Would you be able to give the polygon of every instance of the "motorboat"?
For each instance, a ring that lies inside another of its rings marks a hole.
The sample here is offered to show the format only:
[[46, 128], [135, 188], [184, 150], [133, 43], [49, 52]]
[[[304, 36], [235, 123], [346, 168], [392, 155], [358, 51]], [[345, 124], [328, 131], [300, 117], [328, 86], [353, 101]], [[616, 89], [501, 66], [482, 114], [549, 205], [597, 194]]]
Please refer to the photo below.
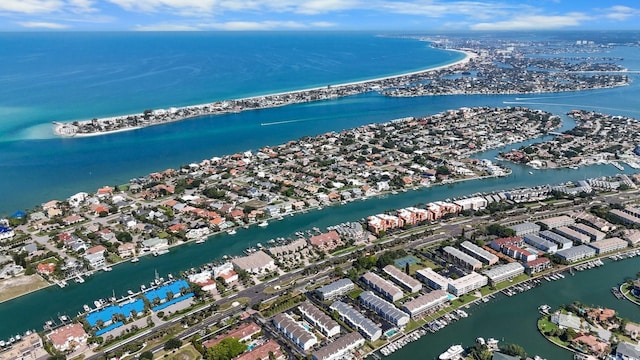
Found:
[[443, 360], [447, 360], [456, 359], [460, 357], [464, 351], [464, 349], [461, 345], [457, 344], [458, 345], [453, 345], [450, 347], [444, 352], [439, 355], [438, 359]]

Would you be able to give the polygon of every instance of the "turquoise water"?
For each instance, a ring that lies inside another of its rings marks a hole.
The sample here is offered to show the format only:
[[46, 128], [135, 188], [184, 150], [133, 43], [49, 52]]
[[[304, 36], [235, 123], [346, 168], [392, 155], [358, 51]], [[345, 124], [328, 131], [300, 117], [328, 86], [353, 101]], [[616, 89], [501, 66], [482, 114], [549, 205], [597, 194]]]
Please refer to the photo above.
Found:
[[[437, 52], [414, 40], [378, 38], [370, 34], [354, 34], [314, 47], [303, 37], [287, 40], [269, 39], [290, 44], [272, 44], [271, 51], [247, 56], [254, 63], [214, 67], [212, 57], [234, 49], [222, 48], [199, 52], [195, 44], [204, 40], [201, 34], [165, 34], [134, 35], [134, 40], [143, 45], [130, 51], [124, 45], [112, 57], [95, 44], [69, 66], [53, 56], [60, 49], [76, 55], [80, 46], [92, 41], [91, 34], [31, 34], [15, 41], [12, 34], [0, 34], [0, 42], [7, 51], [0, 54], [1, 75], [0, 102], [0, 215], [36, 205], [53, 198], [61, 199], [80, 191], [92, 191], [103, 185], [121, 184], [134, 177], [206, 158], [285, 142], [290, 139], [408, 116], [419, 116], [464, 106], [486, 106], [527, 105], [560, 114], [577, 107], [631, 116], [640, 116], [637, 100], [640, 94], [637, 75], [631, 74], [634, 82], [628, 87], [576, 93], [517, 96], [452, 96], [413, 98], [386, 98], [373, 93], [334, 100], [192, 120], [100, 137], [77, 139], [47, 138], [51, 120], [83, 118], [89, 113], [101, 116], [140, 111], [139, 106], [152, 108], [203, 102], [213, 97], [233, 97], [313, 86], [323, 82], [342, 82], [429, 67], [451, 59], [451, 53]], [[113, 272], [96, 273], [83, 284], [71, 284], [63, 289], [51, 287], [0, 305], [0, 339], [28, 329], [40, 329], [44, 322], [59, 313], [73, 315], [82, 310], [82, 305], [115, 292], [120, 295], [153, 279], [154, 271], [176, 274], [183, 270], [229, 255], [240, 255], [247, 246], [273, 238], [291, 236], [296, 232], [348, 221], [356, 221], [373, 213], [477, 192], [556, 183], [618, 173], [612, 166], [602, 165], [585, 168], [537, 171], [531, 176], [525, 167], [512, 165], [513, 173], [510, 177], [466, 182], [408, 192], [382, 199], [373, 199], [300, 215], [271, 224], [266, 228], [241, 229], [236, 236], [217, 235], [204, 244], [182, 246], [161, 257], [146, 257], [136, 264], [126, 263], [114, 267]], [[625, 66], [633, 70], [640, 70], [640, 54], [636, 48], [620, 47], [608, 52], [606, 56], [623, 56]], [[487, 334], [494, 319], [477, 317], [483, 320], [469, 337], [498, 335]], [[446, 349], [457, 334], [447, 328], [438, 334], [449, 334], [433, 347], [433, 351]], [[180, 50], [171, 49], [169, 39], [176, 35], [193, 47]], [[119, 34], [106, 34], [101, 44], [131, 43]], [[196, 78], [213, 68], [222, 70], [202, 84]], [[631, 277], [637, 270], [611, 268], [612, 274]], [[190, 77], [184, 71], [193, 60], [200, 68]], [[262, 80], [258, 74], [266, 69], [280, 72]], [[276, 126], [259, 126], [263, 122], [288, 121]], [[161, 67], [174, 58], [173, 70]], [[326, 60], [315, 67], [311, 65], [316, 57]], [[494, 158], [496, 150], [480, 156]], [[280, 58], [283, 65], [279, 68], [274, 58]], [[187, 79], [172, 76], [176, 71]], [[568, 120], [563, 127], [570, 128]]]

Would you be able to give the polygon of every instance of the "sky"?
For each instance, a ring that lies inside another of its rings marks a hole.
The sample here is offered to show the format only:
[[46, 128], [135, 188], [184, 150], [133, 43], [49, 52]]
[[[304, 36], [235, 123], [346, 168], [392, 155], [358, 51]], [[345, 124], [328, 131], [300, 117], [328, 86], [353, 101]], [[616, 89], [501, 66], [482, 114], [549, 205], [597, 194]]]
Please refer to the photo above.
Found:
[[639, 30], [640, 18], [640, 1], [636, 0], [0, 0], [0, 31], [253, 31], [316, 31], [320, 30], [349, 31], [385, 30], [390, 31], [497, 31], [538, 30]]

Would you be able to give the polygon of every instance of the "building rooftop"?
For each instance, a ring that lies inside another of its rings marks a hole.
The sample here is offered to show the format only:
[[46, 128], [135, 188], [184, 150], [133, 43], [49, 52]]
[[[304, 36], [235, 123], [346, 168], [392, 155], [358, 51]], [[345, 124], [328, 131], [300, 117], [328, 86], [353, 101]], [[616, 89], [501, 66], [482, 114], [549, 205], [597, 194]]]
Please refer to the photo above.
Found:
[[232, 262], [235, 266], [241, 269], [251, 269], [262, 268], [267, 266], [274, 262], [273, 258], [272, 258], [263, 251], [258, 251], [248, 256], [233, 259]]
[[337, 353], [353, 344], [364, 341], [364, 338], [357, 332], [352, 332], [338, 338], [332, 342], [322, 347], [313, 353], [314, 358], [320, 360], [332, 359]]

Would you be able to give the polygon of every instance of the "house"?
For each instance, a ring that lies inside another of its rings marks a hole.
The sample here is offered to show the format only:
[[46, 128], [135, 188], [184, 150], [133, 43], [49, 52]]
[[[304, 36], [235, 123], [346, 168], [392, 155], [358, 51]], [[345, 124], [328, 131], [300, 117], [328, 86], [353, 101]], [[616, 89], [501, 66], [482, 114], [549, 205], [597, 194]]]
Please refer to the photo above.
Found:
[[52, 274], [54, 272], [56, 268], [56, 264], [54, 263], [39, 263], [37, 266], [37, 271], [39, 274], [46, 275]]
[[103, 252], [97, 252], [95, 253], [88, 253], [84, 255], [84, 258], [88, 261], [90, 266], [95, 269], [99, 269], [105, 267], [106, 265], [106, 261], [104, 257]]
[[143, 247], [144, 248], [151, 252], [158, 251], [165, 249], [168, 247], [168, 241], [167, 239], [163, 239], [156, 237], [150, 239], [144, 240], [141, 243]]
[[285, 357], [278, 343], [272, 339], [256, 347], [251, 350], [240, 355], [233, 360], [268, 360], [272, 359], [279, 360], [284, 360]]
[[271, 271], [276, 269], [276, 266], [273, 258], [272, 258], [263, 251], [258, 251], [248, 256], [236, 258], [231, 261], [234, 267], [234, 268], [246, 271], [255, 274], [262, 273], [266, 271]]
[[80, 322], [75, 324], [71, 324], [57, 329], [48, 334], [47, 337], [51, 342], [54, 348], [60, 352], [64, 352], [68, 350], [72, 350], [79, 346], [86, 344], [88, 336]]
[[124, 243], [118, 247], [118, 252], [120, 257], [126, 257], [135, 256], [136, 254], [136, 245], [132, 243]]
[[44, 360], [50, 357], [44, 348], [42, 340], [37, 333], [28, 331], [21, 339], [12, 344], [8, 350], [0, 350], [0, 360]]

